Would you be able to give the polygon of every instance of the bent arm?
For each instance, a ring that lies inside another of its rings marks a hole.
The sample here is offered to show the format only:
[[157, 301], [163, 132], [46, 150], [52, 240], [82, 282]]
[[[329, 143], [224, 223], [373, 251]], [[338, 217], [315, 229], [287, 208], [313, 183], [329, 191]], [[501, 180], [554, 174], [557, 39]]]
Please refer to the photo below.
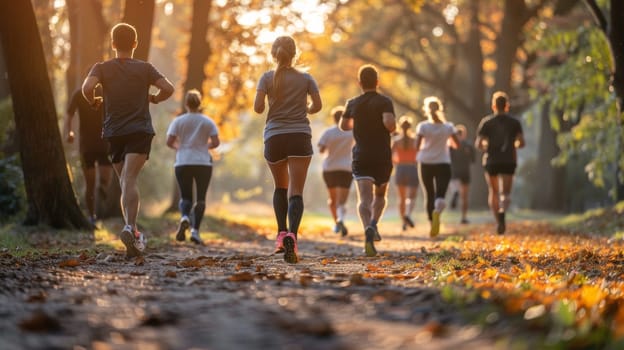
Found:
[[453, 149], [458, 149], [460, 144], [460, 141], [457, 135], [458, 134], [452, 134], [450, 137], [451, 142], [450, 145]]
[[88, 76], [84, 81], [82, 87], [82, 93], [85, 99], [88, 101], [89, 105], [94, 105], [95, 103], [95, 89], [98, 84], [99, 84], [99, 80], [97, 77], [93, 76]]
[[168, 135], [166, 143], [167, 146], [172, 149], [177, 150], [176, 139], [177, 141], [177, 139], [175, 135]]
[[318, 112], [322, 109], [322, 103], [321, 98], [319, 93], [318, 92], [311, 95], [312, 102], [307, 108], [307, 113], [310, 114], [314, 114]]
[[487, 149], [487, 140], [481, 136], [479, 135], [478, 135], [475, 141], [475, 146], [478, 150], [482, 151], [486, 151]]
[[167, 99], [172, 95], [174, 91], [174, 87], [168, 79], [163, 77], [157, 80], [154, 84], [159, 90], [157, 94], [149, 96], [150, 102], [156, 104]]
[[524, 138], [523, 133], [519, 133], [516, 137], [516, 139], [514, 143], [514, 146], [517, 148], [522, 148], [525, 146], [525, 142]]
[[254, 111], [259, 114], [263, 113], [265, 108], [265, 101], [266, 93], [262, 91], [258, 90], [257, 89], [254, 104]]
[[423, 137], [421, 135], [417, 135], [415, 140], [415, 144], [416, 152], [417, 154], [420, 150], [421, 146]]
[[339, 126], [340, 130], [345, 131], [352, 130], [353, 128], [353, 118], [347, 118], [341, 117], [339, 122]]
[[382, 117], [383, 123], [386, 129], [391, 133], [395, 131], [396, 127], [396, 122], [394, 114], [389, 112], [383, 112]]
[[219, 146], [220, 144], [220, 140], [218, 135], [212, 135], [211, 137], [210, 135], [208, 147], [209, 149], [213, 149]]

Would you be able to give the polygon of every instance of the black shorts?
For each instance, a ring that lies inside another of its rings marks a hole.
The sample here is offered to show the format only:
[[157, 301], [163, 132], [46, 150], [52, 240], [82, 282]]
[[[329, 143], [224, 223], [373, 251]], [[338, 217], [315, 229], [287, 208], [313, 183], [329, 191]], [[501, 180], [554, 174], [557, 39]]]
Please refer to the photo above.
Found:
[[313, 154], [313, 149], [310, 134], [302, 133], [289, 133], [287, 134], [281, 134], [275, 135], [266, 140], [265, 141], [264, 158], [270, 163], [277, 163], [287, 159], [290, 157], [311, 157]]
[[485, 169], [488, 174], [492, 176], [495, 176], [501, 174], [510, 175], [514, 175], [516, 168], [516, 164], [512, 163], [506, 163], [504, 164], [487, 164], [485, 165]]
[[96, 163], [101, 166], [110, 166], [111, 163], [106, 152], [85, 152], [81, 154], [81, 159], [82, 167], [87, 169], [94, 168]]
[[392, 172], [393, 166], [391, 162], [366, 162], [354, 160], [352, 164], [353, 176], [356, 181], [363, 179], [369, 179], [373, 180], [375, 185], [379, 186], [388, 183]]
[[468, 172], [464, 172], [460, 173], [453, 173], [451, 177], [451, 180], [458, 180], [463, 184], [469, 184], [470, 182], [470, 173]]
[[327, 187], [332, 188], [336, 187], [349, 189], [351, 185], [353, 178], [353, 174], [349, 171], [323, 171], [323, 178]]
[[147, 155], [148, 160], [151, 149], [151, 142], [154, 135], [140, 132], [119, 136], [115, 136], [107, 138], [109, 145], [109, 152], [112, 163], [119, 163], [125, 160], [125, 155], [131, 153]]

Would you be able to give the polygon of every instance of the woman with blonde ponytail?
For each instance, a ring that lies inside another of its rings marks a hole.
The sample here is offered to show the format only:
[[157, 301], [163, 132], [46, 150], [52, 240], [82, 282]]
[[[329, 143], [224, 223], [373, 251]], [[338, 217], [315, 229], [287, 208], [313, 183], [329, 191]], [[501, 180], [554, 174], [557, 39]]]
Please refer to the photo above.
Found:
[[437, 97], [425, 97], [423, 109], [428, 119], [419, 123], [416, 129], [416, 141], [417, 160], [419, 164], [419, 175], [422, 188], [425, 195], [425, 205], [430, 224], [430, 236], [434, 237], [439, 234], [440, 222], [440, 215], [446, 205], [444, 200], [451, 176], [451, 162], [448, 144], [451, 140], [451, 147], [456, 148], [459, 142], [454, 125], [445, 119], [441, 102]]
[[277, 224], [276, 253], [284, 252], [284, 260], [289, 263], [298, 263], [297, 234], [303, 213], [304, 205], [302, 195], [309, 165], [313, 152], [308, 114], [314, 114], [321, 110], [322, 104], [317, 83], [310, 74], [297, 70], [293, 65], [297, 52], [295, 41], [291, 36], [281, 36], [276, 39], [272, 46], [271, 53], [276, 65], [275, 69], [264, 73], [258, 83], [253, 109], [258, 113], [263, 113], [265, 109], [265, 100], [268, 100], [268, 110], [266, 124], [264, 130], [264, 155], [274, 180], [275, 188], [273, 198], [273, 205]]

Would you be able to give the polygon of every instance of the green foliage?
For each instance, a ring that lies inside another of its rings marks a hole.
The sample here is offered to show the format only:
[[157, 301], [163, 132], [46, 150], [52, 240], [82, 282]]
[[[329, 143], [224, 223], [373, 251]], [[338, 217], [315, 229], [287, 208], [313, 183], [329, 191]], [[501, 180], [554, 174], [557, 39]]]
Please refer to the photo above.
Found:
[[[601, 188], [610, 187], [613, 183], [614, 164], [617, 158], [617, 151], [618, 129], [616, 121], [617, 112], [614, 95], [609, 85], [609, 80], [611, 69], [611, 58], [608, 44], [602, 32], [598, 28], [582, 25], [573, 30], [556, 31], [549, 33], [540, 41], [536, 43], [537, 49], [547, 53], [548, 60], [541, 72], [542, 86], [548, 86], [546, 93], [541, 89], [532, 90], [533, 97], [542, 103], [551, 102], [551, 126], [559, 132], [558, 143], [561, 148], [561, 153], [554, 161], [555, 165], [565, 165], [577, 156], [588, 160], [584, 167], [587, 176], [594, 185]], [[555, 117], [563, 112], [562, 119]]]
[[20, 212], [23, 207], [24, 195], [24, 188], [22, 171], [18, 163], [17, 156], [11, 156], [11, 157], [0, 159], [0, 221], [3, 221]]

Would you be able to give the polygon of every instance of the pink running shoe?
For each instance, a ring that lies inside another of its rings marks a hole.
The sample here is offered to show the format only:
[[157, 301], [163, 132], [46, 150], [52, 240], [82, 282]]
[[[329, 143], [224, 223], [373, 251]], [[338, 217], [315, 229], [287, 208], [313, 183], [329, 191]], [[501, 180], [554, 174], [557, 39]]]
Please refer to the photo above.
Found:
[[274, 254], [281, 253], [285, 250], [283, 241], [285, 237], [286, 237], [288, 233], [285, 231], [283, 231], [278, 234], [275, 245], [275, 249]]
[[297, 239], [294, 233], [287, 233], [283, 240], [283, 246], [285, 251], [284, 254], [284, 260], [288, 263], [294, 264], [299, 261], [298, 254]]

